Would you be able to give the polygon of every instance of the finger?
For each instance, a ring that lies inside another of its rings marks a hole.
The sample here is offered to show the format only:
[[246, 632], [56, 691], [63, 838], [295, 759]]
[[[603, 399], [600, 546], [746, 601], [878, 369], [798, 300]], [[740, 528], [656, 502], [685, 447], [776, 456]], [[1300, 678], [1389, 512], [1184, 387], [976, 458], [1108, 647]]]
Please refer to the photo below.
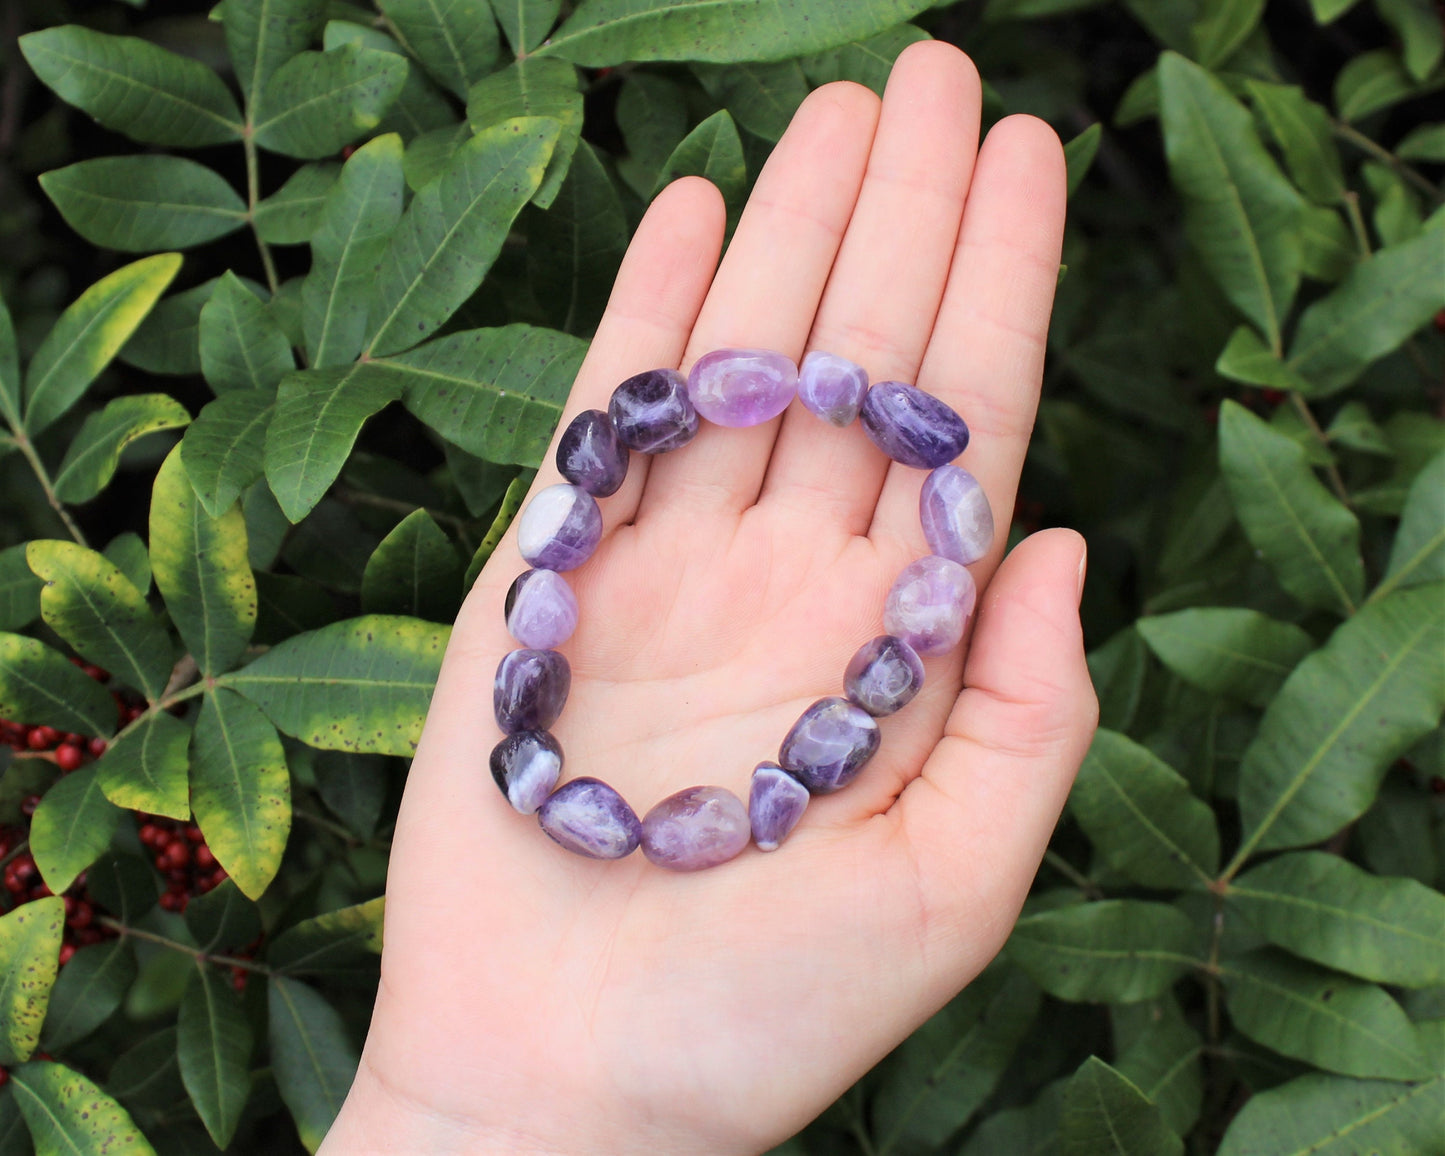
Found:
[[[1012, 116], [993, 127], [980, 151], [943, 303], [919, 373], [918, 385], [958, 409], [969, 425], [973, 437], [960, 463], [978, 477], [990, 499], [999, 531], [991, 553], [975, 572], [982, 585], [1002, 554], [1016, 489], [1036, 411], [1063, 231], [1066, 190], [1065, 169], [1058, 138], [1044, 122], [1028, 116]], [[890, 468], [869, 534], [877, 544], [905, 560], [926, 549], [918, 518], [918, 498], [925, 472], [895, 465]]]
[[1097, 704], [1086, 664], [1078, 608], [1085, 562], [1084, 541], [1073, 531], [1059, 529], [1032, 535], [1007, 557], [985, 593], [965, 670], [965, 685], [946, 724], [944, 738], [893, 808], [921, 881], [930, 934], [939, 940], [939, 960], [984, 952], [985, 961], [1003, 944], [1029, 886], [1097, 723]]
[[[858, 84], [836, 83], [819, 88], [805, 100], [761, 172], [687, 344], [682, 370], [704, 353], [727, 347], [755, 347], [779, 351], [798, 359], [859, 190], [878, 113], [878, 97]], [[688, 517], [711, 511], [741, 511], [756, 500], [779, 424], [778, 419], [745, 429], [725, 429], [706, 423], [685, 453], [661, 457], [652, 463], [652, 477], [638, 517], [673, 509]]]
[[[944, 42], [932, 41], [912, 45], [899, 56], [889, 80], [863, 186], [808, 341], [808, 347], [838, 354], [863, 365], [872, 380], [915, 380], [944, 291], [977, 148], [981, 95], [978, 73], [967, 56]], [[810, 508], [858, 535], [868, 530], [889, 463], [857, 428], [835, 429], [797, 404], [785, 414], [763, 489], [764, 502]]]

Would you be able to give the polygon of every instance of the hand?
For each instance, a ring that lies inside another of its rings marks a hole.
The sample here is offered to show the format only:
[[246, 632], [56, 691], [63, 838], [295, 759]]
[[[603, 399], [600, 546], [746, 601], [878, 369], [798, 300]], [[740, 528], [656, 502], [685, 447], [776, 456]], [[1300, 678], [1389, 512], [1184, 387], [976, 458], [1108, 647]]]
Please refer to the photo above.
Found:
[[[829, 350], [859, 361], [873, 378], [913, 381], [958, 408], [974, 433], [962, 463], [984, 482], [1000, 531], [993, 553], [976, 567], [980, 605], [969, 649], [928, 661], [923, 693], [882, 725], [882, 750], [847, 790], [815, 799], [785, 845], [696, 874], [675, 875], [645, 861], [592, 862], [564, 851], [501, 799], [486, 763], [499, 735], [489, 709], [495, 665], [511, 647], [501, 611], [506, 588], [525, 567], [509, 532], [474, 587], [457, 622], [399, 816], [390, 871], [381, 987], [357, 1082], [324, 1148], [328, 1152], [746, 1153], [767, 1149], [800, 1128], [979, 972], [1007, 938], [1097, 719], [1077, 615], [1085, 547], [1070, 530], [1037, 533], [998, 563], [1037, 402], [1064, 217], [1066, 172], [1054, 132], [1031, 117], [1005, 118], [977, 149], [981, 86], [971, 62], [952, 47], [931, 41], [901, 54], [882, 102], [859, 85], [829, 84], [808, 97], [763, 171], [720, 267], [725, 211], [711, 184], [681, 179], [656, 198], [639, 228], [563, 417], [600, 407], [623, 378], [726, 346]], [[813, 699], [838, 692], [848, 657], [880, 629], [883, 596], [903, 565], [927, 552], [916, 513], [923, 472], [889, 464], [856, 426], [837, 431], [795, 404], [781, 419], [745, 430], [706, 426], [686, 449], [650, 460], [635, 453], [624, 488], [603, 502], [606, 536], [592, 561], [569, 575], [583, 608], [580, 628], [564, 649], [574, 669], [571, 698], [555, 731], [567, 755], [564, 778], [591, 773], [615, 786], [639, 813], [681, 787], [717, 783], [746, 798], [749, 776]], [[559, 480], [549, 458], [535, 486]]]

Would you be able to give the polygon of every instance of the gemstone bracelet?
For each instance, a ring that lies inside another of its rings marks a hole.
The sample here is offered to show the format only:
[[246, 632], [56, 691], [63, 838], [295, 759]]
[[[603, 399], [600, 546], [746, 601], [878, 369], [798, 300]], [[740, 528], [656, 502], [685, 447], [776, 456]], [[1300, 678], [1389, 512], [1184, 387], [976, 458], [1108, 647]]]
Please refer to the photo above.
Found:
[[[608, 412], [589, 410], [576, 416], [560, 438], [556, 460], [565, 482], [544, 488], [531, 499], [518, 521], [518, 546], [530, 567], [510, 586], [504, 607], [508, 632], [523, 646], [502, 658], [494, 684], [495, 719], [506, 736], [490, 754], [491, 773], [517, 812], [537, 815], [543, 831], [567, 850], [596, 859], [620, 859], [639, 847], [654, 864], [684, 872], [732, 860], [752, 841], [763, 851], [774, 850], [796, 825], [812, 795], [831, 793], [847, 785], [880, 747], [878, 719], [911, 702], [924, 682], [923, 656], [943, 655], [959, 643], [976, 600], [975, 583], [966, 566], [985, 556], [993, 540], [993, 517], [981, 485], [967, 470], [948, 464], [965, 449], [970, 435], [962, 418], [943, 402], [911, 385], [890, 381], [869, 385], [865, 370], [845, 358], [822, 352], [807, 353], [800, 371], [790, 359], [771, 350], [729, 349], [704, 354], [686, 376], [667, 368], [632, 376], [613, 391]], [[776, 762], [761, 762], [752, 774], [748, 805], [717, 785], [686, 788], [657, 803], [641, 820], [616, 790], [594, 777], [578, 777], [558, 788], [563, 750], [549, 730], [560, 715], [570, 690], [570, 665], [555, 648], [570, 638], [578, 622], [577, 598], [560, 572], [582, 566], [600, 543], [603, 525], [597, 498], [615, 494], [627, 474], [630, 450], [653, 455], [678, 449], [694, 439], [702, 418], [729, 428], [757, 425], [781, 414], [796, 394], [807, 409], [838, 428], [859, 418], [867, 437], [895, 462], [929, 471], [920, 498], [921, 522], [931, 553], [904, 568], [886, 598], [882, 623], [887, 633], [862, 645], [845, 669], [844, 696], [824, 697], [807, 708], [783, 740]]]

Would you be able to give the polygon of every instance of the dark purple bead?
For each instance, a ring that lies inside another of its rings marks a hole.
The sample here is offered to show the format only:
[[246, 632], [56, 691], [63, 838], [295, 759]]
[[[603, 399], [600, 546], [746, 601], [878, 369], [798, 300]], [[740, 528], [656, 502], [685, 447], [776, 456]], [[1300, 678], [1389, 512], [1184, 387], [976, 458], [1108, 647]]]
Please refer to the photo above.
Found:
[[535, 813], [548, 796], [559, 778], [563, 762], [562, 747], [549, 732], [537, 730], [526, 730], [507, 735], [493, 750], [490, 757], [490, 769], [498, 786], [518, 813], [528, 815]]
[[555, 571], [530, 568], [515, 579], [506, 596], [503, 615], [509, 632], [524, 647], [547, 650], [563, 644], [574, 633], [579, 617], [579, 608], [575, 595], [565, 579]]
[[608, 415], [601, 410], [586, 410], [576, 416], [565, 430], [559, 442], [556, 457], [558, 470], [567, 481], [579, 486], [595, 497], [607, 497], [616, 492], [623, 483], [628, 469], [629, 451], [622, 443]]
[[899, 382], [887, 381], [873, 385], [863, 399], [860, 416], [866, 435], [890, 458], [910, 467], [932, 469], [950, 462], [964, 451], [969, 441], [969, 431], [962, 418], [944, 402], [914, 386]]
[[641, 823], [633, 810], [616, 790], [598, 779], [583, 776], [570, 781], [552, 793], [538, 810], [539, 823], [548, 836], [568, 850], [583, 856], [596, 859], [617, 859], [627, 856], [640, 845], [642, 834]]
[[803, 713], [783, 740], [778, 762], [813, 794], [831, 793], [848, 784], [879, 748], [881, 738], [877, 723], [868, 713], [842, 697], [828, 697], [815, 702]]
[[925, 672], [921, 659], [908, 643], [893, 635], [882, 635], [865, 644], [855, 654], [848, 665], [845, 675], [845, 689], [849, 700], [875, 717], [887, 716], [900, 709], [914, 698], [923, 685]]
[[526, 730], [547, 730], [556, 722], [566, 702], [570, 689], [571, 673], [567, 659], [555, 650], [517, 649], [505, 655], [498, 667], [494, 684], [494, 707], [497, 723], [504, 733], [510, 734]]
[[753, 840], [761, 851], [775, 850], [800, 820], [810, 798], [807, 787], [776, 763], [763, 762], [756, 767], [751, 780], [749, 799], [749, 818]]
[[533, 567], [558, 571], [570, 570], [582, 565], [592, 554], [601, 540], [603, 525], [601, 513], [595, 498], [579, 486], [559, 483], [544, 488], [531, 498], [518, 520], [517, 544], [522, 557]]
[[622, 382], [613, 393], [609, 405], [609, 415], [622, 443], [631, 449], [651, 455], [677, 449], [689, 443], [698, 432], [700, 419], [688, 396], [686, 378], [675, 369], [659, 369], [636, 375]]
[[642, 850], [647, 859], [656, 865], [678, 871], [692, 871], [714, 866], [735, 858], [748, 845], [751, 830], [747, 810], [735, 795], [720, 786], [700, 786], [682, 790], [664, 799], [648, 811], [642, 822]]

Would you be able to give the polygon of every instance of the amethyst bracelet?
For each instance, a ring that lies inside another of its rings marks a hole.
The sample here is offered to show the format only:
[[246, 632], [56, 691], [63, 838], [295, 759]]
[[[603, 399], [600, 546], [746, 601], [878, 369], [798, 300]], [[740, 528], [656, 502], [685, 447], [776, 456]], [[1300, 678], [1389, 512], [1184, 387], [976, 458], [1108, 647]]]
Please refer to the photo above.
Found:
[[[924, 683], [922, 656], [942, 655], [959, 644], [976, 602], [976, 585], [966, 566], [982, 558], [992, 546], [994, 527], [988, 501], [974, 475], [950, 464], [969, 443], [963, 418], [939, 399], [901, 381], [870, 384], [862, 367], [836, 355], [812, 351], [799, 368], [781, 353], [727, 348], [701, 356], [686, 377], [672, 369], [653, 370], [629, 378], [614, 390], [607, 412], [588, 410], [574, 418], [559, 440], [556, 461], [564, 481], [535, 493], [518, 519], [518, 546], [530, 567], [509, 588], [504, 611], [508, 631], [523, 647], [503, 657], [494, 682], [494, 715], [505, 736], [490, 755], [494, 781], [518, 813], [537, 815], [542, 829], [562, 847], [589, 858], [620, 859], [638, 848], [657, 865], [684, 872], [717, 865], [736, 857], [751, 841], [764, 851], [776, 849], [798, 823], [812, 795], [835, 792], [851, 782], [880, 747], [878, 722], [912, 701]], [[699, 432], [700, 416], [723, 427], [755, 426], [781, 414], [796, 395], [810, 412], [840, 428], [859, 420], [867, 437], [895, 462], [929, 471], [920, 496], [920, 521], [931, 552], [903, 569], [884, 600], [884, 634], [862, 645], [845, 668], [843, 696], [824, 697], [807, 708], [782, 741], [776, 761], [760, 762], [753, 773], [747, 805], [725, 788], [699, 785], [674, 793], [639, 817], [616, 790], [594, 777], [577, 777], [558, 787], [565, 755], [549, 729], [560, 715], [570, 690], [571, 667], [557, 648], [573, 635], [580, 615], [576, 598], [562, 574], [587, 562], [602, 538], [602, 515], [596, 499], [616, 493], [625, 478], [631, 450], [654, 455], [683, 447]]]

